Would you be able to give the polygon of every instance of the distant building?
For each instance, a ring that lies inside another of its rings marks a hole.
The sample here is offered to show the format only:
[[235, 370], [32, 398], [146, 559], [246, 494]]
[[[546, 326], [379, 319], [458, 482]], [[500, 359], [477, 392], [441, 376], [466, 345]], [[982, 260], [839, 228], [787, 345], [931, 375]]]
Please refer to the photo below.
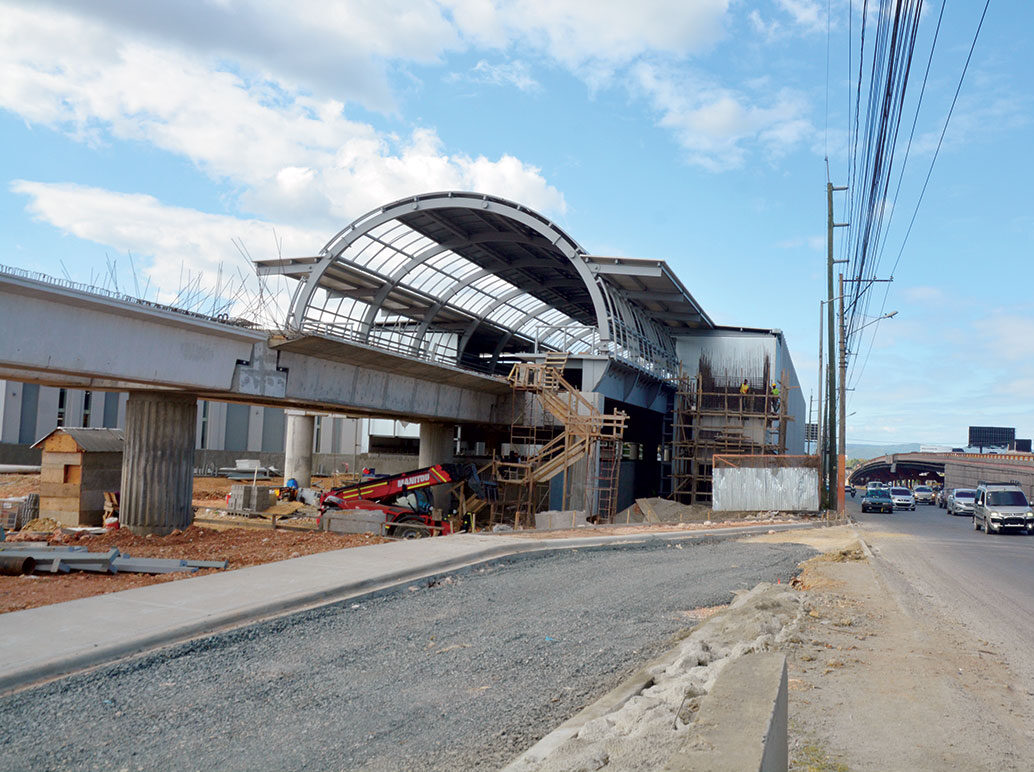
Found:
[[[38, 450], [31, 450], [32, 445], [59, 427], [124, 429], [127, 394], [52, 387], [0, 380], [0, 463], [39, 463]], [[196, 433], [196, 463], [202, 470], [206, 467], [232, 466], [236, 457], [263, 457], [263, 462], [282, 467], [285, 441], [285, 414], [284, 409], [199, 400]], [[317, 416], [314, 437], [315, 466], [319, 468], [322, 455], [327, 464], [336, 468], [350, 462], [351, 457], [369, 453], [416, 455], [420, 424], [380, 419], [359, 419], [336, 415]]]

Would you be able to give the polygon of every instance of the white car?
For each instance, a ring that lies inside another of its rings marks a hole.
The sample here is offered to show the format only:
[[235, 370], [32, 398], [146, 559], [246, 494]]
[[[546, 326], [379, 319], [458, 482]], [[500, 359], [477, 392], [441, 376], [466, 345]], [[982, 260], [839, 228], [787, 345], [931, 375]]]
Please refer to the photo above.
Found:
[[903, 509], [916, 510], [916, 505], [915, 500], [911, 492], [908, 488], [900, 487], [892, 487], [890, 490], [895, 509]]

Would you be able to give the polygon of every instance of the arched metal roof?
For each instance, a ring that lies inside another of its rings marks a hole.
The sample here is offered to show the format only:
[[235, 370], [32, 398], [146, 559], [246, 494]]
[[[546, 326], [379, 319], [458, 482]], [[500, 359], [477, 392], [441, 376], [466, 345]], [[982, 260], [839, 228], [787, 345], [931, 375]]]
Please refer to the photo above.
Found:
[[[519, 204], [488, 195], [464, 192], [429, 193], [403, 199], [367, 213], [336, 234], [316, 257], [259, 261], [259, 274], [283, 274], [299, 280], [287, 325], [290, 330], [343, 338], [415, 357], [487, 372], [502, 371], [508, 358], [532, 351], [563, 351], [616, 356], [658, 376], [675, 368], [674, 344], [669, 333], [672, 327], [712, 326], [710, 321], [662, 263], [590, 257], [569, 235], [543, 216]], [[649, 281], [665, 283], [656, 286], [671, 292], [651, 292]]]

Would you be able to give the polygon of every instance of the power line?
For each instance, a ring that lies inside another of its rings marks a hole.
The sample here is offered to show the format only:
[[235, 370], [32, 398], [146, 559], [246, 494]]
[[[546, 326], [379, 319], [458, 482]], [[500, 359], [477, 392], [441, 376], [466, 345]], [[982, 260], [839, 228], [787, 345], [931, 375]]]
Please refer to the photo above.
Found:
[[[991, 0], [986, 0], [963, 67], [931, 161], [922, 187], [893, 266], [891, 274], [895, 273], [899, 264], [915, 222], [931, 178], [933, 170], [970, 64]], [[859, 382], [869, 359], [879, 327], [878, 322], [874, 327], [866, 354], [861, 366], [857, 371], [852, 367], [852, 386]], [[909, 150], [914, 135], [918, 112], [927, 81], [933, 56], [933, 47], [931, 49], [919, 102], [916, 108], [916, 114], [909, 140]], [[934, 37], [933, 46], [936, 46], [944, 10], [943, 4]], [[889, 295], [889, 284], [884, 293], [881, 305], [880, 316], [884, 312]], [[899, 175], [898, 191], [902, 182]], [[906, 150], [906, 161], [909, 154]], [[895, 203], [898, 196], [895, 192]], [[904, 165], [900, 173], [904, 173]]]
[[984, 7], [965, 62], [964, 66], [947, 115], [932, 159], [911, 219], [894, 265], [896, 269], [904, 250], [926, 191], [938, 156], [966, 74], [991, 0], [986, 0]]

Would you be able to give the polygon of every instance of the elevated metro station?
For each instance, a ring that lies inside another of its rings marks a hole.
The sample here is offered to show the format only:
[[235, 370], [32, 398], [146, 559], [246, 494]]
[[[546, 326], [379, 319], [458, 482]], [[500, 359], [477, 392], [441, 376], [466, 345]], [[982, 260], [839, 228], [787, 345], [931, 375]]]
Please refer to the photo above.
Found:
[[[533, 465], [532, 459], [567, 433], [565, 456], [536, 477], [541, 506], [595, 509], [606, 498], [607, 517], [644, 495], [664, 495], [689, 503], [708, 503], [714, 454], [798, 454], [804, 451], [805, 403], [785, 338], [779, 330], [716, 325], [664, 260], [593, 256], [552, 221], [516, 202], [464, 191], [411, 196], [366, 213], [336, 234], [317, 255], [257, 261], [259, 276], [286, 276], [295, 281], [289, 315], [278, 330], [232, 330], [251, 351], [226, 364], [226, 375], [157, 375], [172, 363], [153, 363], [161, 388], [148, 399], [177, 398], [176, 421], [201, 426], [196, 399], [261, 406], [267, 411], [287, 409], [285, 439], [287, 472], [304, 467], [314, 448], [314, 410], [420, 422], [420, 464], [447, 460], [457, 452]], [[0, 357], [0, 375], [52, 387], [131, 393], [119, 421], [152, 420], [132, 409], [133, 395], [152, 388], [139, 366], [114, 377], [111, 357], [101, 366], [55, 367], [47, 360], [23, 365], [18, 350]], [[3, 443], [25, 435], [13, 413], [20, 408], [9, 400], [0, 406]], [[620, 434], [604, 438], [595, 417], [622, 416]], [[263, 413], [237, 411], [249, 441], [265, 434], [249, 424]], [[182, 452], [190, 457], [201, 433], [193, 430]], [[37, 421], [34, 434], [42, 436], [54, 427]], [[205, 335], [223, 322], [205, 319]]]
[[[564, 354], [561, 378], [585, 394], [602, 414], [623, 413], [629, 416], [622, 439], [635, 449], [623, 455], [618, 507], [638, 496], [674, 493], [691, 502], [708, 500], [711, 457], [714, 452], [803, 452], [804, 402], [785, 341], [779, 331], [718, 327], [664, 261], [593, 256], [553, 222], [521, 205], [488, 195], [447, 191], [396, 201], [361, 217], [333, 237], [318, 256], [259, 261], [259, 275], [283, 274], [298, 281], [281, 349], [318, 354], [342, 339], [416, 359], [505, 378], [518, 363], [545, 362], [553, 355]], [[485, 432], [487, 449], [498, 453], [508, 437]], [[739, 388], [745, 380], [753, 398], [740, 400]], [[553, 494], [552, 506], [565, 506], [565, 496]], [[785, 399], [770, 400], [773, 384]], [[479, 437], [477, 428], [469, 427], [464, 436]]]

